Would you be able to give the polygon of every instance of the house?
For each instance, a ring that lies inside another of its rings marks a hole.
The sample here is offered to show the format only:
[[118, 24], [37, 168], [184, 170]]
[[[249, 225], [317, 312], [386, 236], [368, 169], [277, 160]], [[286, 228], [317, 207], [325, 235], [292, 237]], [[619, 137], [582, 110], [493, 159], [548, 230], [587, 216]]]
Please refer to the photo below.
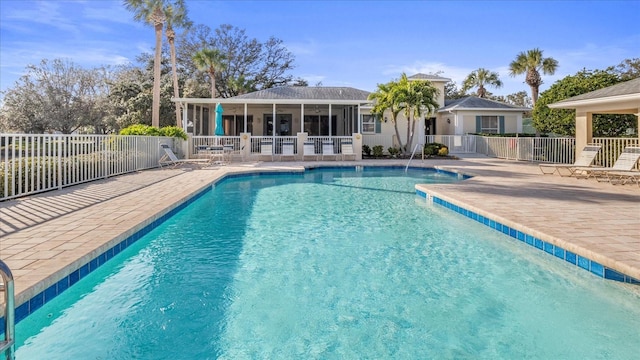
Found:
[[[391, 147], [397, 147], [398, 141], [390, 114], [378, 119], [371, 114], [372, 104], [368, 99], [369, 92], [349, 87], [305, 87], [287, 86], [262, 90], [229, 98], [204, 99], [200, 98], [184, 98], [174, 99], [183, 109], [183, 125], [187, 133], [198, 136], [212, 136], [214, 132], [213, 108], [219, 102], [224, 110], [222, 118], [225, 136], [238, 136], [249, 133], [253, 136], [297, 136], [300, 132], [310, 136], [350, 136], [360, 133], [362, 144], [371, 146], [382, 145], [385, 150]], [[513, 106], [490, 100], [470, 97], [445, 103], [444, 87], [451, 79], [435, 75], [417, 74], [408, 77], [409, 80], [429, 80], [438, 91], [437, 102], [440, 108], [433, 114], [426, 114], [417, 120], [413, 143], [424, 143], [425, 135], [451, 135], [481, 132], [501, 133], [522, 131], [522, 112], [530, 109]], [[401, 113], [397, 120], [402, 143], [406, 142], [407, 119]]]
[[531, 110], [530, 108], [516, 106], [488, 99], [473, 96], [469, 96], [464, 98], [446, 101], [445, 106], [437, 110], [437, 117], [432, 129], [427, 121], [428, 130], [427, 135], [462, 135], [470, 133], [486, 133], [493, 134], [516, 133], [522, 132], [522, 119], [524, 113]]

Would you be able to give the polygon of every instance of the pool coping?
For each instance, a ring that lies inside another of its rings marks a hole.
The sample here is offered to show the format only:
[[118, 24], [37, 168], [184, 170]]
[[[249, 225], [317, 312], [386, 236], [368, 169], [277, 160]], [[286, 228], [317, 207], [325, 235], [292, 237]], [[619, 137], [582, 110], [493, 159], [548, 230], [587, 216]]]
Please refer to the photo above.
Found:
[[[601, 278], [640, 286], [640, 280], [625, 274], [625, 266], [614, 260], [598, 254], [563, 240], [527, 227], [470, 205], [454, 200], [436, 192], [428, 189], [423, 185], [417, 184], [416, 189], [416, 195], [433, 204], [437, 204], [491, 228], [501, 233], [535, 248], [589, 272]], [[591, 257], [599, 258], [597, 261]]]

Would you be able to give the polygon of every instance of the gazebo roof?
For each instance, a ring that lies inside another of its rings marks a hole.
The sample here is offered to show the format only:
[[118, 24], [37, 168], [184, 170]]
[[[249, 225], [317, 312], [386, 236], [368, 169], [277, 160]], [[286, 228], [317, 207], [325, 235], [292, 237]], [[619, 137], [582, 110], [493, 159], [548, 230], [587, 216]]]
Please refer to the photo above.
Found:
[[640, 78], [636, 78], [625, 82], [620, 83], [601, 89], [582, 94], [554, 103], [547, 105], [551, 108], [566, 108], [571, 109], [583, 106], [607, 104], [617, 102], [626, 102], [630, 100], [636, 101], [640, 101]]

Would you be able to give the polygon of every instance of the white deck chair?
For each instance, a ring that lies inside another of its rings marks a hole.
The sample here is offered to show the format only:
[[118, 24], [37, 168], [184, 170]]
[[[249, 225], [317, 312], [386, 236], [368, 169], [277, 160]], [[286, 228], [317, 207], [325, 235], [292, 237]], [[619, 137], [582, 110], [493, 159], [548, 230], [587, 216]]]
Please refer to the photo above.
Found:
[[208, 159], [178, 159], [175, 154], [169, 146], [165, 144], [161, 144], [161, 147], [164, 151], [164, 155], [158, 160], [160, 168], [164, 165], [171, 165], [175, 166], [186, 163], [192, 163], [201, 164], [210, 162]]
[[267, 156], [271, 158], [271, 161], [273, 161], [273, 141], [271, 140], [262, 140], [260, 149], [262, 157], [263, 156]]
[[295, 156], [294, 143], [293, 141], [283, 141], [282, 144], [282, 153], [280, 159], [282, 162], [283, 158], [289, 158], [289, 157], [295, 160]]
[[583, 149], [578, 157], [574, 163], [575, 164], [539, 164], [539, 167], [543, 174], [552, 174], [557, 173], [561, 176], [573, 176], [575, 172], [576, 168], [583, 167], [590, 167], [600, 149], [602, 145], [586, 145]]
[[303, 160], [305, 159], [304, 158], [313, 156], [315, 161], [316, 160], [317, 160], [318, 155], [315, 151], [315, 143], [312, 141], [305, 141], [303, 145]]
[[222, 165], [227, 163], [226, 158], [225, 150], [223, 145], [213, 145], [208, 147], [208, 154], [210, 158], [210, 163], [220, 164]]
[[574, 169], [574, 176], [578, 178], [587, 178], [594, 177], [599, 181], [609, 181], [610, 179], [608, 173], [628, 173], [632, 171], [640, 158], [640, 147], [631, 146], [627, 146], [623, 151], [615, 162], [613, 166], [609, 167], [578, 167]]
[[334, 146], [332, 141], [323, 141], [322, 146], [322, 157], [323, 161], [325, 157], [326, 156], [334, 157], [335, 160], [336, 155], [334, 151]]
[[347, 156], [353, 156], [353, 160], [355, 161], [356, 160], [356, 156], [353, 150], [353, 145], [352, 140], [342, 141], [341, 146], [342, 160], [344, 161]]

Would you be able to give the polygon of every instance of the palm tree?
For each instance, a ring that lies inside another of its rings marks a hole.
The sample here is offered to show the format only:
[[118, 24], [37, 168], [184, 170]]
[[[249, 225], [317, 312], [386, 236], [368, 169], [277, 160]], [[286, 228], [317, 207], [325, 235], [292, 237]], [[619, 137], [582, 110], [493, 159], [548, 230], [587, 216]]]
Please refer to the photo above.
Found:
[[510, 76], [514, 77], [521, 74], [526, 73], [525, 82], [531, 87], [531, 95], [533, 107], [538, 99], [539, 87], [543, 82], [539, 72], [541, 71], [546, 75], [553, 75], [558, 67], [558, 61], [552, 58], [543, 58], [543, 51], [537, 48], [523, 52], [518, 54], [515, 60], [511, 62], [509, 66], [510, 70]]
[[[437, 100], [438, 90], [432, 86], [430, 82], [422, 80], [409, 80], [404, 72], [399, 81], [392, 81], [386, 84], [378, 84], [378, 89], [369, 95], [368, 99], [376, 101], [370, 113], [378, 115], [380, 120], [387, 109], [391, 112], [391, 120], [393, 124], [400, 149], [405, 153], [412, 144], [415, 128], [416, 119], [421, 117], [423, 113], [430, 113], [439, 107]], [[404, 112], [404, 114], [407, 119], [407, 131], [406, 144], [404, 144], [399, 134], [397, 123], [397, 117], [400, 112]]]
[[409, 150], [412, 144], [415, 131], [416, 120], [424, 114], [434, 113], [439, 106], [437, 101], [438, 91], [429, 81], [421, 80], [408, 80], [407, 76], [403, 73], [400, 80], [399, 85], [400, 98], [403, 103], [404, 114], [407, 119], [407, 140], [405, 148], [401, 148], [405, 154]]
[[210, 78], [211, 84], [211, 97], [215, 98], [216, 91], [215, 80], [216, 72], [222, 68], [225, 57], [218, 49], [212, 49], [204, 48], [193, 55], [193, 59], [194, 63], [199, 70], [207, 72]]
[[480, 98], [485, 98], [486, 94], [486, 90], [484, 85], [490, 85], [496, 88], [500, 88], [503, 84], [499, 78], [499, 74], [483, 68], [479, 68], [479, 69], [472, 71], [463, 82], [462, 91], [465, 92], [471, 88], [478, 87], [477, 93]]
[[[188, 20], [186, 8], [183, 0], [177, 0], [172, 4], [167, 4], [164, 10], [166, 18], [166, 34], [167, 40], [170, 46], [170, 52], [172, 72], [174, 95], [175, 98], [180, 98], [177, 70], [176, 52], [175, 45], [175, 39], [176, 35], [173, 27], [186, 28], [191, 26], [191, 22]], [[176, 126], [181, 127], [180, 106], [176, 105]]]
[[398, 82], [392, 81], [385, 84], [377, 84], [378, 89], [376, 91], [369, 94], [368, 100], [374, 100], [374, 105], [371, 110], [371, 114], [376, 116], [378, 122], [384, 120], [384, 112], [389, 109], [391, 113], [391, 120], [401, 149], [403, 148], [402, 141], [400, 137], [397, 122], [397, 115], [403, 110], [402, 105], [394, 94], [397, 92]]
[[154, 70], [152, 110], [152, 126], [159, 127], [160, 103], [160, 88], [161, 66], [162, 32], [166, 17], [163, 8], [163, 0], [124, 0], [125, 7], [134, 13], [134, 19], [154, 26], [156, 44], [155, 45]]

